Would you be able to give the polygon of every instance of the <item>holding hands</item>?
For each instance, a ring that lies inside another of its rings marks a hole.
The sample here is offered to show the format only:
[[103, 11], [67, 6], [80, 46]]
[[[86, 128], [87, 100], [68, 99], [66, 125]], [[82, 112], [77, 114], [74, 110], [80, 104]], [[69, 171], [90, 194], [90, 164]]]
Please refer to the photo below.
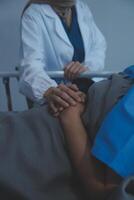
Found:
[[50, 88], [45, 94], [45, 96], [47, 100], [49, 105], [49, 109], [53, 116], [58, 117], [61, 112], [66, 109], [70, 107], [71, 106], [73, 107], [77, 105], [77, 103], [84, 103], [86, 98], [86, 96], [83, 92], [79, 91], [79, 90], [75, 84], [63, 85], [65, 84], [60, 84], [58, 87], [54, 88]]
[[83, 103], [78, 103], [74, 106], [71, 106], [68, 108], [64, 110], [59, 114], [59, 118], [62, 124], [63, 125], [67, 126], [71, 126], [74, 125], [75, 121], [76, 123], [80, 121], [78, 120], [81, 119], [81, 115], [82, 115], [85, 109], [85, 104]]
[[[73, 84], [67, 84], [69, 85], [61, 84], [56, 87], [52, 87], [48, 89], [44, 96], [47, 100], [49, 105], [49, 109], [53, 116], [58, 117], [60, 114], [62, 112], [67, 109], [68, 110], [71, 110], [66, 108], [68, 108], [72, 107], [72, 109], [77, 105], [85, 102], [86, 96], [85, 94], [78, 89], [77, 85]], [[87, 68], [83, 66], [78, 62], [71, 62], [71, 63], [64, 67], [64, 75], [66, 79], [71, 80], [72, 80], [78, 77], [79, 74], [84, 72], [87, 71]]]

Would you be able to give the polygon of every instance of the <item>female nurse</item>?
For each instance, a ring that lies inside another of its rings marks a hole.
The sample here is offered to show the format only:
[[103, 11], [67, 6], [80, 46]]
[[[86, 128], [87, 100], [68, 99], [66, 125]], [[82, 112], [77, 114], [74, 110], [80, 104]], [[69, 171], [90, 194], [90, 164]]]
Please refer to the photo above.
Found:
[[61, 109], [66, 108], [70, 105], [74, 105], [78, 102], [82, 102], [81, 94], [76, 85], [59, 84], [59, 80], [53, 80], [48, 76], [47, 71], [59, 71], [63, 70], [66, 79], [71, 80], [75, 79], [79, 74], [88, 70], [92, 72], [103, 70], [104, 66], [106, 43], [104, 38], [94, 22], [92, 15], [87, 5], [81, 1], [77, 0], [31, 0], [25, 8], [22, 16], [21, 31], [21, 67], [20, 90], [23, 94], [34, 102], [42, 104], [47, 100], [52, 110], [56, 113], [59, 108]]

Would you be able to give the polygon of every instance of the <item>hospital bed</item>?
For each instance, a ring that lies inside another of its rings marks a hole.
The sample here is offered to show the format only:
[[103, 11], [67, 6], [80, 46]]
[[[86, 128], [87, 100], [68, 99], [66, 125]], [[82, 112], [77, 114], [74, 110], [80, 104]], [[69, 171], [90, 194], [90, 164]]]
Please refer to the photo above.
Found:
[[[130, 177], [122, 183], [122, 184], [116, 192], [107, 199], [110, 200], [134, 200], [134, 192], [132, 188], [133, 187], [134, 189], [134, 177]], [[11, 91], [10, 87], [10, 83], [11, 79], [15, 79], [19, 80], [19, 72], [17, 71], [13, 71], [15, 72], [0, 72], [0, 79], [2, 79], [4, 86], [6, 94], [7, 101], [7, 105], [8, 111], [12, 111], [13, 110], [12, 99]], [[97, 80], [104, 78], [102, 79], [107, 78], [113, 74], [113, 72], [109, 72], [95, 73], [86, 73], [88, 72], [81, 74], [79, 78], [97, 78]], [[61, 71], [54, 71], [52, 72], [48, 72], [48, 75], [52, 78], [63, 78], [63, 72]]]

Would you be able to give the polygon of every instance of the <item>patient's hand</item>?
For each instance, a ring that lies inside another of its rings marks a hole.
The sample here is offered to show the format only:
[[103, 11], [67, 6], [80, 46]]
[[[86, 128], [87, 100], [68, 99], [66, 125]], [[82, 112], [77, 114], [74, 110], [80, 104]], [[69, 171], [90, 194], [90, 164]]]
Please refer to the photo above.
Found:
[[77, 119], [81, 118], [82, 113], [83, 114], [85, 107], [85, 103], [78, 103], [74, 106], [71, 106], [63, 111], [59, 114], [59, 118], [62, 124], [66, 125], [68, 124], [69, 126], [69, 124], [73, 125], [73, 122], [77, 121]]
[[[73, 105], [69, 105], [66, 107], [62, 106], [60, 103], [52, 101], [49, 102], [49, 110], [52, 115], [56, 117], [58, 117], [60, 113], [64, 111], [67, 107], [74, 106], [78, 103], [76, 102], [83, 103], [84, 103], [86, 99], [86, 95], [82, 92], [78, 90], [77, 86], [74, 85], [74, 84], [73, 84], [66, 85], [67, 88], [71, 90], [72, 90], [72, 92], [75, 96], [75, 104]], [[62, 90], [64, 89], [62, 84], [57, 87]]]

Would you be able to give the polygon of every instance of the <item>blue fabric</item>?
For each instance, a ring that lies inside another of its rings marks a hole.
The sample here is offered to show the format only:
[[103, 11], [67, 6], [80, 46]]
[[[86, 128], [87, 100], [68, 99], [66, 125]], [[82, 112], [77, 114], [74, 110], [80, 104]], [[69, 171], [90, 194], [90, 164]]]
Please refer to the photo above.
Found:
[[72, 45], [74, 48], [74, 54], [72, 60], [73, 61], [79, 61], [81, 63], [84, 61], [85, 55], [84, 45], [82, 37], [79, 26], [77, 18], [77, 15], [75, 7], [73, 7], [72, 10], [72, 20], [71, 27], [68, 27], [62, 18], [60, 18], [62, 22], [64, 28]]
[[[127, 93], [114, 107], [111, 112], [110, 111], [104, 120], [100, 129], [97, 134], [92, 150], [92, 154], [98, 159], [105, 163], [108, 166], [118, 173], [120, 176], [125, 177], [132, 175], [134, 175], [134, 86], [132, 86], [130, 90]], [[130, 66], [132, 67], [127, 68], [123, 73], [132, 78], [134, 78], [134, 66]]]
[[134, 65], [133, 65], [129, 67], [124, 70], [123, 73], [124, 74], [131, 78], [134, 78]]

